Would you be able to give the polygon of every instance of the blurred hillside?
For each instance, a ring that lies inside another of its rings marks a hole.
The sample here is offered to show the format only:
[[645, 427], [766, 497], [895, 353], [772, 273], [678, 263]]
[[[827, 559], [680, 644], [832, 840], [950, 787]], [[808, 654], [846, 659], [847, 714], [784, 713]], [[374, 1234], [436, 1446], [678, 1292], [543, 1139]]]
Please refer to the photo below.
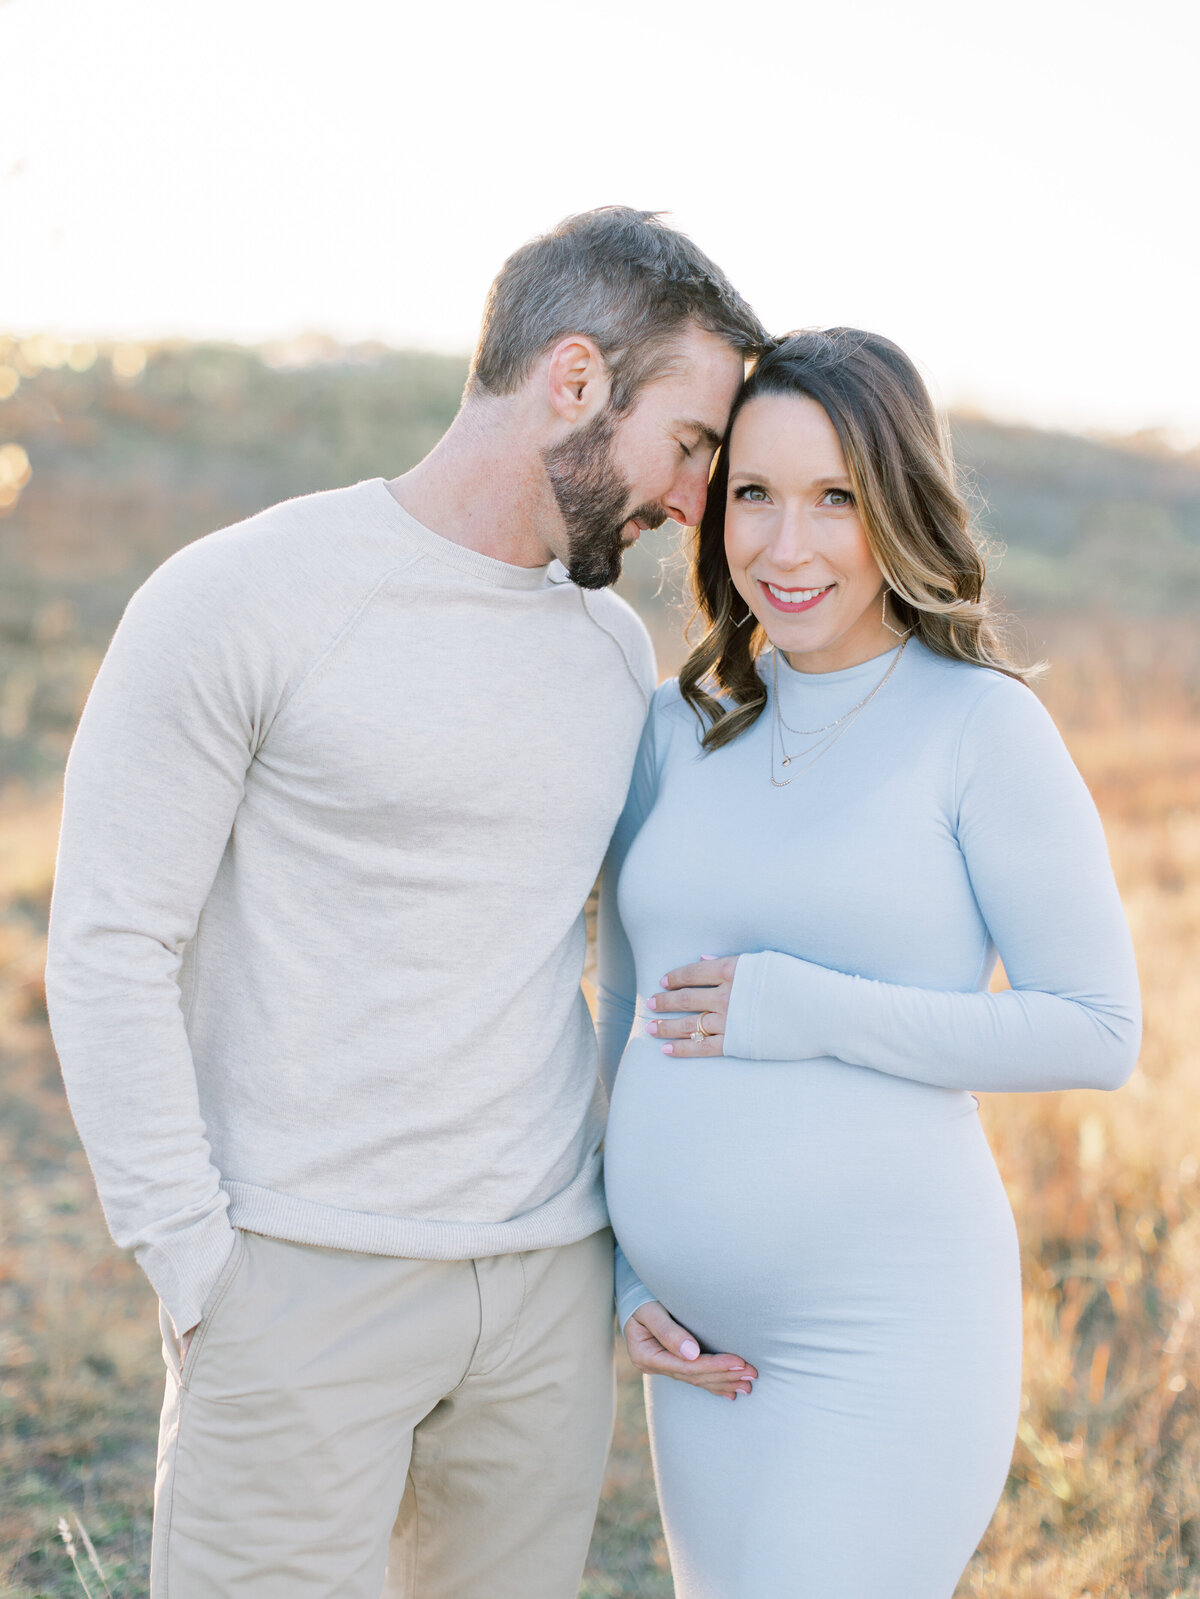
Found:
[[[0, 339], [0, 775], [36, 784], [56, 774], [96, 664], [129, 595], [153, 567], [185, 542], [285, 497], [404, 470], [430, 448], [456, 410], [465, 370], [461, 359], [368, 346], [346, 348], [315, 336], [261, 349], [187, 344], [97, 346], [42, 338]], [[1103, 613], [1121, 620], [1161, 616], [1174, 633], [1200, 610], [1200, 455], [1175, 455], [1148, 440], [1117, 445], [959, 416], [953, 421], [959, 454], [978, 501], [980, 527], [1007, 551], [995, 566], [997, 590], [1025, 618]], [[669, 669], [677, 665], [682, 562], [668, 529], [631, 552], [621, 587], [652, 625]]]

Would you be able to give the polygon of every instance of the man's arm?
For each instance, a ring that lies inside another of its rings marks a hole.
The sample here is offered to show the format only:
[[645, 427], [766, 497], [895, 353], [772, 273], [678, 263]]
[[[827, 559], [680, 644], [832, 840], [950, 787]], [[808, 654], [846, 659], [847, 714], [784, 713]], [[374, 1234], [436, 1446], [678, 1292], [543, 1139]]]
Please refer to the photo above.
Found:
[[243, 782], [263, 720], [266, 684], [220, 562], [187, 549], [158, 571], [133, 599], [115, 636], [86, 706], [67, 768], [62, 832], [51, 917], [47, 978], [49, 1015], [72, 1110], [115, 1242], [133, 1249], [180, 1333], [194, 1326], [229, 1254], [234, 1237], [201, 1116], [178, 979], [183, 950], [193, 937], [242, 799]]

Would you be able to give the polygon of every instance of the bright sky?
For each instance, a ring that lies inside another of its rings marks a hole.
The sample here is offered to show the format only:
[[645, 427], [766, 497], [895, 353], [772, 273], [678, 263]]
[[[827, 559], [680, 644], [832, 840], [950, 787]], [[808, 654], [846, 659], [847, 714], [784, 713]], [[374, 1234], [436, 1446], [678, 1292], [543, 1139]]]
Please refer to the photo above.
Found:
[[417, 5], [386, 0], [0, 0], [0, 329], [84, 336], [220, 335], [254, 342], [310, 329], [456, 351], [470, 348], [487, 283], [511, 248], [570, 212], [613, 201], [666, 210], [722, 264], [773, 330], [841, 322], [883, 331], [921, 361], [943, 400], [1044, 423], [1121, 430], [1159, 426], [1200, 441], [1200, 226], [1198, 222], [1200, 7], [1194, 0], [745, 0], [495, 0]]

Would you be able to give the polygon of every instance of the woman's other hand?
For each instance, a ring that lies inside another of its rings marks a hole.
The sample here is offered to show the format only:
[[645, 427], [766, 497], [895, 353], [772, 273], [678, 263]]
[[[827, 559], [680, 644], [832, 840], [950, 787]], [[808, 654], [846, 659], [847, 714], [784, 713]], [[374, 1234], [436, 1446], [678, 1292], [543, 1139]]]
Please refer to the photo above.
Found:
[[[662, 979], [660, 992], [648, 998], [647, 1005], [655, 1014], [655, 1019], [646, 1023], [646, 1033], [663, 1041], [663, 1052], [678, 1057], [721, 1056], [724, 1051], [724, 1033], [731, 989], [739, 956], [718, 958], [704, 957], [697, 962], [672, 970]], [[706, 1036], [697, 1038], [695, 1034], [701, 1022]], [[676, 1018], [672, 1013], [687, 1012], [686, 1018]]]
[[648, 1375], [664, 1375], [699, 1386], [717, 1396], [735, 1400], [739, 1393], [750, 1394], [752, 1381], [758, 1377], [757, 1370], [735, 1355], [727, 1354], [703, 1355], [695, 1338], [672, 1318], [661, 1303], [653, 1301], [642, 1304], [628, 1319], [625, 1328], [625, 1338], [630, 1358], [637, 1369]]

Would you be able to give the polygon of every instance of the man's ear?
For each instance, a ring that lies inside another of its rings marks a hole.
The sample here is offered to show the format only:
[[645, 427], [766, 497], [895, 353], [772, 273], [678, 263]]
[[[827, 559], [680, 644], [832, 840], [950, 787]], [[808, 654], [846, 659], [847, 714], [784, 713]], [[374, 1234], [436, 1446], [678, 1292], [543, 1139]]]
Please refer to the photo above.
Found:
[[594, 341], [586, 335], [569, 335], [558, 342], [550, 352], [546, 372], [546, 393], [549, 404], [558, 417], [571, 424], [590, 420], [607, 406], [610, 392], [610, 381], [606, 362]]

